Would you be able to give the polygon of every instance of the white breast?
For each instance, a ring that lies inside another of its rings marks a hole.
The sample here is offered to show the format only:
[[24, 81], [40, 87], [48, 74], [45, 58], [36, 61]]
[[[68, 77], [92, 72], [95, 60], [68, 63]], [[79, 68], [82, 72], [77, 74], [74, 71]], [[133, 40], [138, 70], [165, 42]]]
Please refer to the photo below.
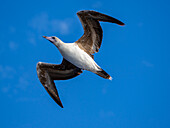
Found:
[[63, 57], [70, 62], [76, 66], [82, 69], [94, 72], [97, 71], [101, 70], [100, 69], [100, 68], [95, 62], [86, 52], [79, 48], [77, 44], [75, 43], [63, 43], [63, 45], [62, 45], [58, 48]]

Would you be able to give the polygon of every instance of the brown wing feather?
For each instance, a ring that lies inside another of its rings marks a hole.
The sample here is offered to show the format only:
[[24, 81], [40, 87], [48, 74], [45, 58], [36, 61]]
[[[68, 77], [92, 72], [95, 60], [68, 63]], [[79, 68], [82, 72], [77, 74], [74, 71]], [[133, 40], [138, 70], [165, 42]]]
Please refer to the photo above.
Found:
[[84, 33], [82, 37], [77, 41], [76, 42], [80, 48], [81, 48], [85, 51], [90, 55], [91, 55], [98, 52], [101, 45], [103, 34], [103, 32], [99, 22], [100, 21], [115, 23], [119, 25], [124, 25], [124, 23], [114, 18], [98, 12], [94, 11], [85, 10], [83, 11], [79, 11], [77, 14], [82, 24], [84, 31]]
[[66, 60], [64, 58], [62, 62], [60, 65], [44, 63], [42, 62], [37, 63], [37, 74], [40, 81], [46, 90], [53, 99], [59, 106], [63, 108], [63, 106], [61, 100], [60, 100], [58, 92], [55, 85], [54, 80], [65, 80], [70, 79], [79, 75], [82, 73], [81, 69], [78, 68]]
[[101, 27], [98, 21], [93, 19], [91, 19], [87, 17], [85, 17], [85, 16], [78, 13], [77, 14], [79, 17], [82, 24], [83, 24], [84, 32], [83, 36], [77, 41], [76, 42], [80, 48], [81, 48], [90, 55], [95, 54], [93, 53], [98, 52], [99, 47], [100, 48], [102, 40], [103, 32]]

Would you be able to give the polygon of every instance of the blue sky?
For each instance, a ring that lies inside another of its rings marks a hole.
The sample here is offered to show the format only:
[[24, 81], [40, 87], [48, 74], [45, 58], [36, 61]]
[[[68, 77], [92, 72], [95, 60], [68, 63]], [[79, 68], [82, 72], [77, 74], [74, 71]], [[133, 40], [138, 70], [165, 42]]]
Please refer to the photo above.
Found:
[[[1, 18], [0, 23], [0, 93], [1, 98], [0, 113], [0, 126], [4, 128], [50, 128], [54, 127], [71, 128], [95, 128], [93, 127], [103, 128], [169, 128], [170, 114], [170, 96], [169, 92], [170, 88], [170, 50], [169, 52], [170, 44], [169, 32], [170, 26], [170, 13], [168, 0], [157, 1], [153, 0], [143, 0], [137, 1], [133, 0], [125, 1], [126, 0], [116, 1], [103, 0], [93, 1], [89, 0], [83, 1], [51, 1], [53, 0], [45, 1], [19, 1], [6, 0], [1, 2], [0, 9]], [[65, 81], [56, 81], [56, 85], [65, 109], [61, 109], [51, 98], [47, 93], [37, 78], [36, 69], [36, 63], [39, 61], [53, 63], [61, 63], [62, 57], [56, 47], [46, 40], [42, 38], [43, 35], [50, 36], [55, 35], [65, 42], [73, 42], [80, 38], [83, 33], [83, 29], [75, 12], [85, 9], [96, 10], [117, 18], [124, 22], [126, 26], [122, 27], [109, 23], [101, 23], [104, 33], [103, 43], [99, 52], [95, 56], [96, 62], [113, 77], [112, 81], [103, 79], [90, 72], [86, 71], [81, 75], [73, 79]]]

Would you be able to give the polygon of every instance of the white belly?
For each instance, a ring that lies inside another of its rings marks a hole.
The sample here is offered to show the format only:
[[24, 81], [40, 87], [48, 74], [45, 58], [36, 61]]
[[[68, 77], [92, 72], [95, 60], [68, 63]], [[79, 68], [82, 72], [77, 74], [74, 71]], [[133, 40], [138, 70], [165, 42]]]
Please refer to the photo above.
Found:
[[74, 43], [67, 43], [65, 44], [64, 44], [58, 48], [63, 57], [70, 62], [76, 66], [82, 69], [94, 72], [97, 71], [101, 70], [100, 69], [100, 68], [95, 62], [88, 54], [78, 47], [78, 45]]

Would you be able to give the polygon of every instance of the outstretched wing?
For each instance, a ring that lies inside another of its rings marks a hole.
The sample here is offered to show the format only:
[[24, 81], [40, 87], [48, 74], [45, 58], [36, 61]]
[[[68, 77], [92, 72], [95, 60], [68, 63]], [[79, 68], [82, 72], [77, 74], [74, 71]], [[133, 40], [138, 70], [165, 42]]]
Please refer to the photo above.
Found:
[[65, 80], [70, 79], [79, 75], [82, 73], [81, 69], [75, 66], [63, 58], [63, 60], [61, 64], [59, 65], [46, 63], [40, 62], [37, 63], [37, 74], [40, 81], [46, 90], [53, 99], [59, 106], [63, 108], [63, 106], [61, 100], [60, 100], [58, 92], [55, 85], [54, 80]]
[[122, 26], [125, 24], [120, 21], [114, 18], [104, 14], [95, 11], [83, 10], [85, 11], [81, 11], [77, 12], [77, 14], [82, 24], [84, 31], [84, 33], [82, 37], [77, 41], [76, 42], [80, 48], [81, 48], [90, 55], [91, 55], [98, 52], [101, 45], [103, 34], [102, 28], [101, 27], [99, 21], [115, 23]]

